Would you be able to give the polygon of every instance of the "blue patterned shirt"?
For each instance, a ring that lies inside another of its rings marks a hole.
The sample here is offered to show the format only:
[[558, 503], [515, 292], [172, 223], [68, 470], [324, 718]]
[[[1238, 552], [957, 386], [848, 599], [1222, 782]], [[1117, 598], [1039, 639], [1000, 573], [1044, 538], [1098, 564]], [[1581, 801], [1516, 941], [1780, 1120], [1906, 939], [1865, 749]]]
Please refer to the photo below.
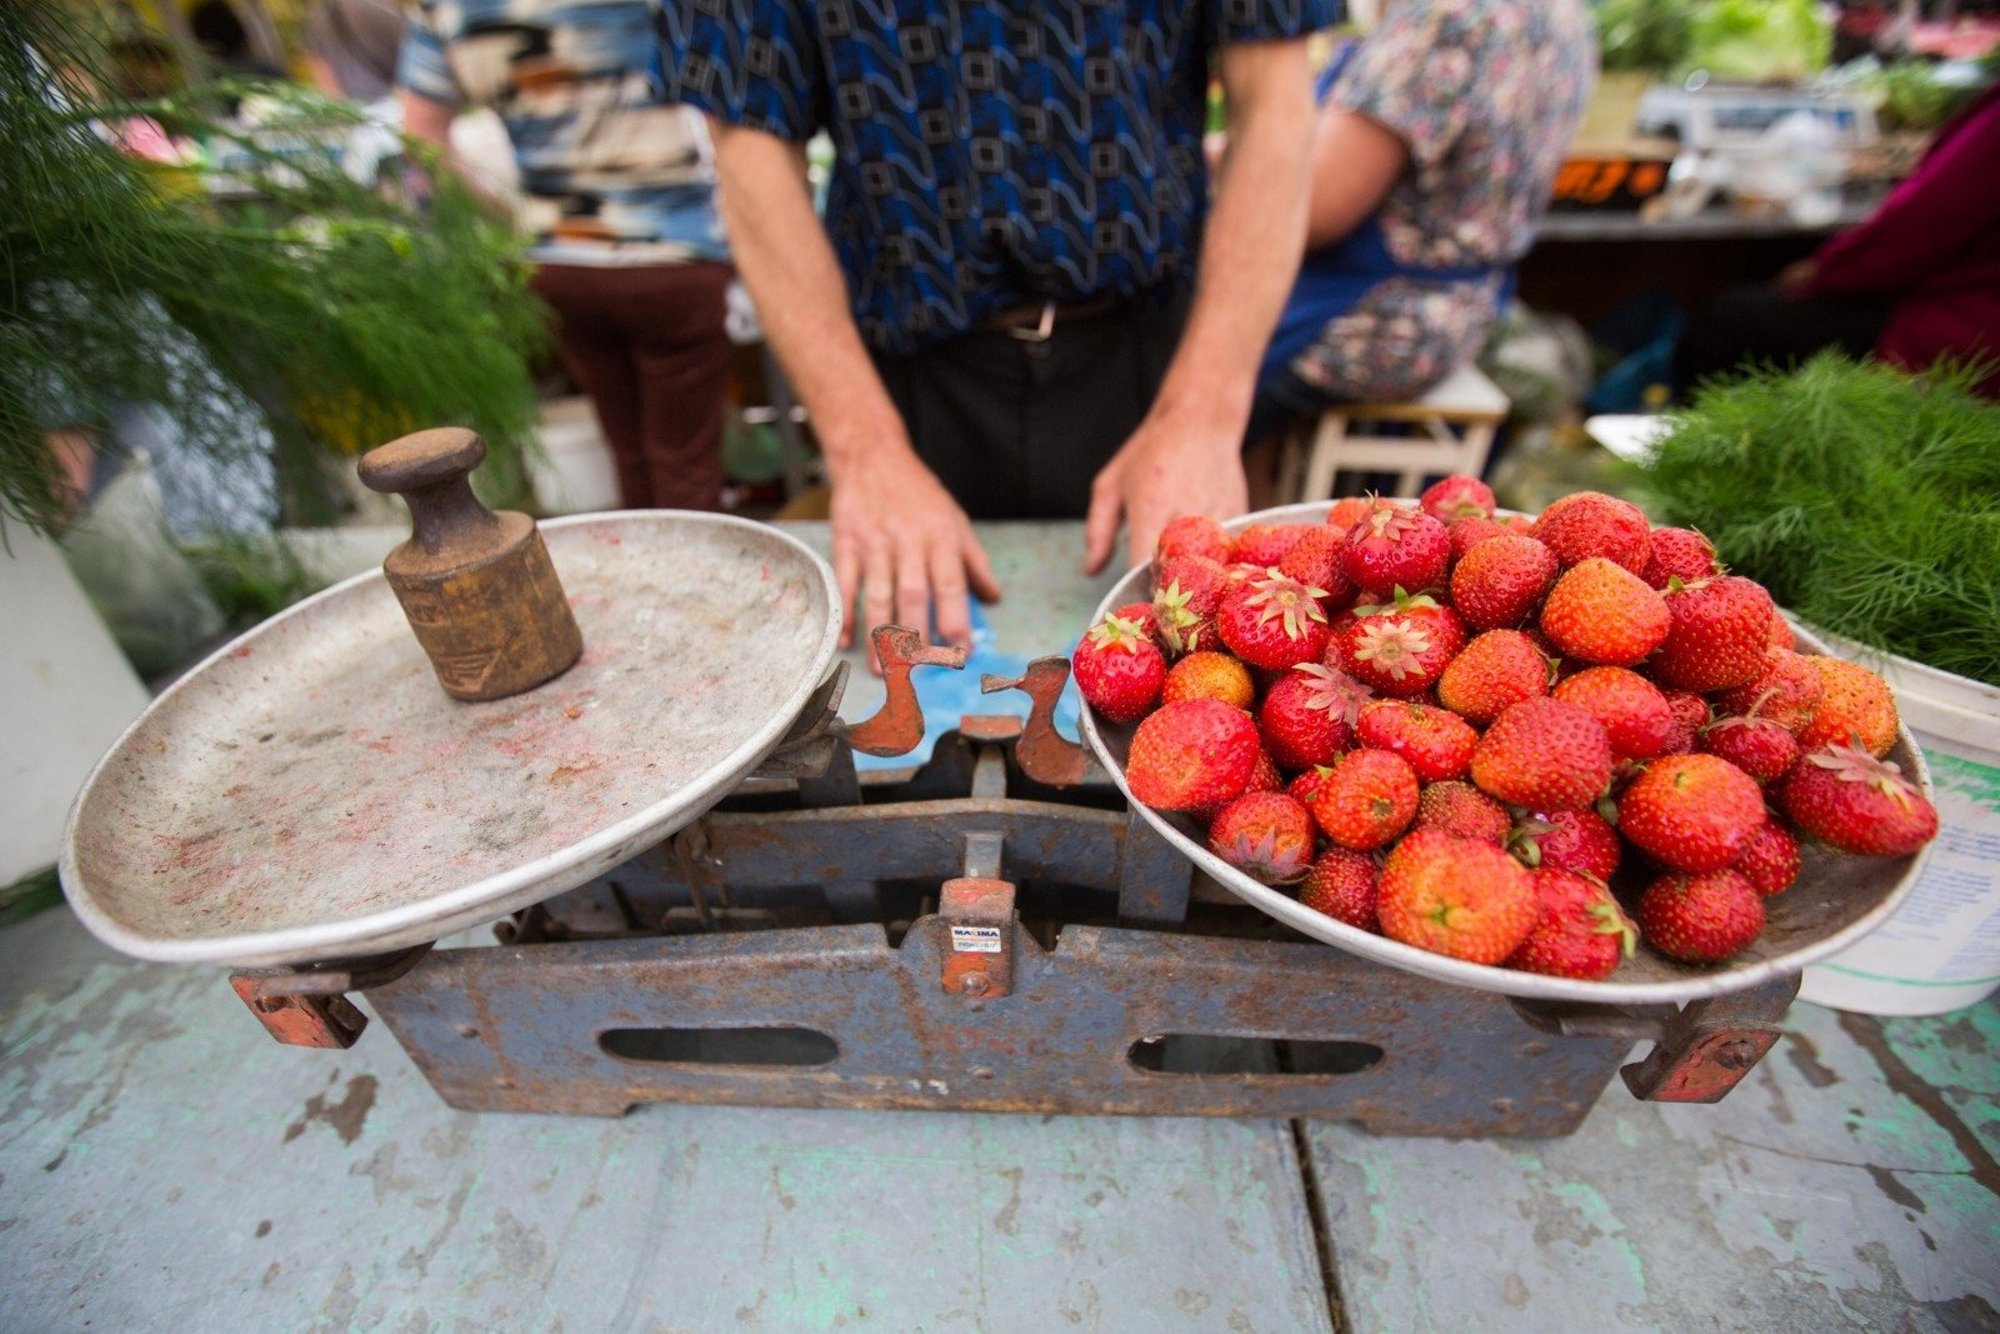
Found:
[[838, 154], [826, 201], [826, 225], [847, 278], [857, 323], [870, 345], [910, 353], [1030, 301], [1073, 303], [1113, 294], [1162, 303], [1191, 285], [1206, 207], [1207, 181], [1201, 146], [1211, 56], [1221, 44], [1302, 37], [1340, 17], [1338, 0], [664, 0], [662, 38], [676, 98], [728, 122], [800, 142], [827, 128]]

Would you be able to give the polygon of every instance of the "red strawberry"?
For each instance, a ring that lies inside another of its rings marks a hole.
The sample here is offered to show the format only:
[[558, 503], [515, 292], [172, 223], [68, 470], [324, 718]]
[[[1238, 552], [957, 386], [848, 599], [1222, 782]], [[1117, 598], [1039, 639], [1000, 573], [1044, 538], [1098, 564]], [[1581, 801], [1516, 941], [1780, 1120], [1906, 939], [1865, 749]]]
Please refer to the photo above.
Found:
[[1416, 696], [1432, 686], [1465, 642], [1454, 614], [1424, 598], [1431, 606], [1430, 614], [1420, 615], [1388, 609], [1357, 609], [1357, 617], [1344, 634], [1343, 662], [1352, 663], [1352, 672], [1361, 682], [1386, 695]]
[[1502, 802], [1534, 808], [1571, 809], [1591, 806], [1609, 786], [1613, 757], [1604, 727], [1582, 708], [1551, 699], [1531, 699], [1512, 705], [1496, 719], [1475, 748], [1470, 770], [1476, 786]]
[[1465, 776], [1478, 738], [1476, 730], [1457, 715], [1436, 707], [1405, 700], [1372, 702], [1362, 709], [1354, 734], [1362, 746], [1401, 754], [1424, 783], [1436, 783]]
[[1491, 517], [1496, 504], [1494, 493], [1484, 482], [1467, 475], [1455, 475], [1444, 478], [1424, 491], [1419, 499], [1419, 507], [1426, 513], [1446, 524], [1472, 518]]
[[1190, 653], [1183, 657], [1167, 672], [1161, 694], [1163, 704], [1185, 699], [1210, 698], [1247, 711], [1254, 700], [1254, 684], [1247, 668], [1238, 660], [1224, 653], [1204, 650]]
[[1167, 651], [1177, 654], [1218, 647], [1215, 617], [1229, 586], [1226, 568], [1209, 558], [1194, 554], [1171, 558], [1158, 568], [1155, 583], [1154, 605], [1161, 636]]
[[1651, 556], [1641, 575], [1652, 588], [1664, 590], [1672, 579], [1678, 578], [1684, 583], [1712, 577], [1721, 573], [1716, 561], [1714, 548], [1703, 535], [1692, 529], [1664, 527], [1653, 530]]
[[1603, 883], [1571, 871], [1545, 868], [1533, 871], [1539, 914], [1526, 939], [1506, 961], [1508, 967], [1543, 975], [1590, 980], [1601, 980], [1635, 952], [1637, 930]]
[[1716, 704], [1725, 713], [1759, 717], [1776, 723], [1796, 735], [1810, 723], [1824, 692], [1824, 684], [1819, 674], [1804, 657], [1789, 649], [1772, 647], [1766, 650], [1764, 672], [1749, 684], [1718, 692]]
[[1504, 532], [1468, 550], [1451, 573], [1450, 586], [1453, 604], [1469, 626], [1484, 629], [1518, 626], [1535, 611], [1557, 578], [1558, 564], [1553, 553], [1537, 540]]
[[1802, 867], [1799, 842], [1785, 827], [1773, 820], [1768, 821], [1750, 838], [1732, 868], [1744, 876], [1760, 895], [1767, 898], [1781, 892], [1794, 883]]
[[1770, 632], [1770, 647], [1796, 650], [1797, 646], [1795, 634], [1790, 624], [1782, 614], [1773, 614]]
[[1834, 745], [1806, 754], [1796, 766], [1780, 791], [1782, 807], [1799, 830], [1845, 852], [1874, 856], [1904, 856], [1918, 851], [1938, 833], [1938, 816], [1930, 801], [1901, 774], [1900, 767], [1852, 746]]
[[1618, 828], [1625, 839], [1663, 865], [1678, 870], [1700, 872], [1721, 869], [1735, 860], [1752, 834], [1766, 821], [1763, 795], [1755, 780], [1732, 764], [1711, 754], [1673, 755], [1655, 761], [1621, 793], [1618, 804]]
[[1374, 858], [1366, 854], [1341, 848], [1330, 848], [1314, 860], [1300, 889], [1299, 899], [1304, 906], [1359, 929], [1379, 934], [1381, 929], [1377, 913], [1379, 868]]
[[1170, 520], [1160, 533], [1154, 559], [1155, 568], [1160, 569], [1177, 557], [1195, 555], [1226, 565], [1236, 560], [1236, 538], [1216, 520], [1202, 515], [1183, 515]]
[[1620, 667], [1591, 667], [1559, 682], [1551, 693], [1553, 698], [1585, 709], [1605, 727], [1615, 759], [1648, 759], [1663, 752], [1675, 728], [1674, 714], [1662, 692], [1647, 679], [1628, 669]]
[[1158, 701], [1166, 672], [1161, 652], [1137, 622], [1113, 615], [1086, 633], [1073, 654], [1072, 667], [1079, 691], [1095, 712], [1115, 723], [1131, 723], [1146, 715]]
[[1803, 660], [1820, 677], [1823, 692], [1811, 720], [1797, 733], [1801, 746], [1809, 751], [1830, 744], [1850, 744], [1858, 740], [1861, 747], [1877, 758], [1885, 757], [1894, 746], [1901, 722], [1892, 692], [1880, 675], [1858, 664], [1826, 656], [1806, 655]]
[[1566, 569], [1596, 556], [1608, 559], [1636, 575], [1646, 568], [1652, 545], [1651, 528], [1643, 513], [1629, 502], [1596, 492], [1579, 492], [1563, 497], [1546, 508], [1533, 525], [1531, 534], [1551, 548]]
[[1462, 560], [1471, 549], [1491, 537], [1507, 534], [1512, 531], [1506, 523], [1496, 518], [1482, 517], [1461, 520], [1447, 525], [1447, 533], [1450, 546], [1450, 559], [1454, 562]]
[[1327, 777], [1332, 771], [1331, 766], [1316, 766], [1298, 773], [1284, 789], [1308, 808], [1312, 806]]
[[1436, 829], [1456, 836], [1475, 839], [1499, 846], [1505, 843], [1512, 824], [1505, 808], [1466, 781], [1433, 782], [1422, 789], [1414, 827]]
[[1769, 786], [1787, 774], [1800, 756], [1801, 749], [1795, 737], [1777, 723], [1759, 718], [1728, 717], [1715, 722], [1698, 734], [1697, 745], [1702, 752], [1721, 757], [1744, 771], [1761, 785]]
[[1528, 813], [1507, 840], [1509, 845], [1528, 866], [1575, 871], [1608, 882], [1620, 864], [1622, 846], [1615, 829], [1593, 810], [1575, 809]]
[[1282, 774], [1267, 751], [1260, 749], [1246, 793], [1275, 793], [1285, 791], [1285, 782]]
[[1329, 611], [1350, 605], [1355, 593], [1342, 568], [1343, 539], [1323, 525], [1312, 525], [1277, 565], [1281, 573], [1309, 587], [1324, 590], [1322, 606]]
[[1444, 955], [1481, 964], [1499, 964], [1515, 951], [1534, 926], [1539, 910], [1532, 874], [1502, 850], [1486, 842], [1456, 837], [1431, 828], [1411, 832], [1388, 854], [1379, 881], [1378, 911], [1384, 933], [1393, 939]]
[[1344, 539], [1347, 533], [1357, 524], [1368, 517], [1378, 502], [1371, 496], [1341, 498], [1334, 502], [1326, 516], [1325, 525], [1338, 536]]
[[1767, 918], [1761, 897], [1742, 874], [1726, 868], [1698, 874], [1670, 873], [1659, 878], [1645, 891], [1638, 905], [1638, 919], [1646, 941], [1665, 955], [1689, 963], [1710, 963], [1724, 961], [1756, 941]]
[[1255, 725], [1248, 715], [1214, 699], [1191, 699], [1164, 705], [1140, 722], [1131, 744], [1125, 773], [1132, 797], [1159, 810], [1188, 811], [1217, 807], [1242, 794], [1249, 786], [1261, 750]]
[[1774, 608], [1769, 593], [1753, 581], [1735, 576], [1725, 576], [1678, 586], [1671, 583], [1663, 596], [1671, 614], [1670, 630], [1648, 667], [1657, 682], [1667, 688], [1704, 692], [1748, 684], [1763, 674]]
[[1449, 556], [1449, 540], [1443, 524], [1431, 516], [1387, 503], [1379, 503], [1366, 519], [1348, 533], [1343, 557], [1345, 570], [1351, 582], [1364, 593], [1386, 598], [1398, 587], [1417, 592], [1443, 583]]
[[1156, 609], [1152, 601], [1130, 603], [1115, 609], [1110, 615], [1135, 623], [1156, 646], [1165, 649], [1165, 643], [1160, 628]]
[[1685, 692], [1667, 691], [1665, 696], [1674, 720], [1666, 742], [1659, 754], [1684, 754], [1693, 752], [1699, 731], [1712, 719], [1709, 706], [1701, 696]]
[[1270, 575], [1236, 584], [1224, 597], [1216, 618], [1223, 643], [1248, 664], [1280, 672], [1300, 663], [1318, 661], [1326, 649], [1328, 632], [1325, 614], [1315, 599], [1320, 592], [1281, 575]]
[[1347, 753], [1338, 760], [1315, 794], [1311, 809], [1320, 827], [1335, 844], [1358, 852], [1387, 845], [1405, 830], [1414, 816], [1419, 798], [1417, 776], [1406, 761], [1389, 751], [1362, 749]]
[[1659, 648], [1670, 632], [1670, 612], [1661, 595], [1624, 567], [1602, 557], [1590, 557], [1572, 566], [1555, 582], [1541, 611], [1539, 626], [1562, 655], [1592, 664], [1632, 666]]
[[1289, 552], [1306, 534], [1320, 526], [1304, 524], [1250, 524], [1237, 535], [1236, 561], [1264, 568], [1278, 567]]
[[1281, 792], [1249, 792], [1224, 807], [1210, 826], [1208, 848], [1225, 862], [1266, 884], [1290, 883], [1304, 878], [1312, 861], [1316, 834], [1307, 808]]
[[1301, 663], [1272, 684], [1258, 713], [1259, 727], [1267, 749], [1278, 764], [1287, 769], [1301, 769], [1330, 764], [1347, 745], [1351, 716], [1357, 713], [1360, 699], [1351, 680], [1319, 663]]
[[1442, 705], [1477, 725], [1489, 723], [1508, 707], [1521, 701], [1545, 695], [1549, 690], [1550, 662], [1524, 633], [1511, 630], [1490, 630], [1475, 637], [1447, 666], [1437, 682], [1437, 694]]

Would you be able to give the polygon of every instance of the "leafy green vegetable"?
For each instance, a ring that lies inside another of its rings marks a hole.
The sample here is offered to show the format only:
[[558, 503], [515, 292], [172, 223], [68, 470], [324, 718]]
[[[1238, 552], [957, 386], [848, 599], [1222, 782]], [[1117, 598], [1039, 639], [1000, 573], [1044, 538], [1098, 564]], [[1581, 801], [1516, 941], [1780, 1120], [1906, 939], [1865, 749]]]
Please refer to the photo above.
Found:
[[1814, 0], [1708, 0], [1691, 11], [1687, 66], [1707, 70], [1712, 78], [1733, 83], [1799, 83], [1826, 67], [1832, 54], [1833, 33]]
[[1975, 373], [1946, 369], [1921, 377], [1827, 353], [1793, 373], [1760, 371], [1704, 389], [1644, 467], [1657, 518], [1704, 531], [1730, 567], [1765, 584], [1779, 603], [1815, 625], [1943, 670], [2000, 685], [2000, 408], [1971, 394]]
[[1601, 67], [1607, 71], [1630, 70], [1663, 71], [1680, 66], [1690, 46], [1690, 0], [1602, 0], [1593, 9], [1599, 39]]

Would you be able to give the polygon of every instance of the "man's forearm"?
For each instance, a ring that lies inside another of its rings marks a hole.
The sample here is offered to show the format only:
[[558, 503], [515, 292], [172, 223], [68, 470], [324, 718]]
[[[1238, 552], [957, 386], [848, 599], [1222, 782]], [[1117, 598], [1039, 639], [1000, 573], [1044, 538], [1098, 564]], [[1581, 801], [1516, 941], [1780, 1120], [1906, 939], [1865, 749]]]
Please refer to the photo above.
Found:
[[1225, 50], [1223, 73], [1231, 120], [1229, 145], [1200, 256], [1195, 297], [1188, 325], [1156, 401], [1156, 414], [1205, 414], [1221, 429], [1239, 432], [1248, 415], [1258, 365], [1297, 273], [1303, 251], [1309, 193], [1313, 119], [1310, 80], [1303, 41], [1231, 47]]
[[765, 132], [712, 123], [722, 210], [737, 268], [754, 299], [765, 333], [811, 418], [831, 469], [838, 473], [860, 450], [908, 445], [901, 421], [875, 370], [850, 313], [844, 277], [812, 204], [795, 147]]

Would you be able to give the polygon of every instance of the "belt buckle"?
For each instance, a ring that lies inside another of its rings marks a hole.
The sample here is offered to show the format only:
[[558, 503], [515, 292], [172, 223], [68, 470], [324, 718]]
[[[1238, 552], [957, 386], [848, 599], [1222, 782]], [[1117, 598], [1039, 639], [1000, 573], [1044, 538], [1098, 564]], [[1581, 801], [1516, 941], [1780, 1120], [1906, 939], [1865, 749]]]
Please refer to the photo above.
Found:
[[1009, 327], [1007, 331], [1011, 336], [1022, 341], [1038, 343], [1045, 342], [1051, 337], [1056, 315], [1056, 303], [1052, 301], [1045, 301], [1037, 324], [1033, 329], [1017, 326]]

